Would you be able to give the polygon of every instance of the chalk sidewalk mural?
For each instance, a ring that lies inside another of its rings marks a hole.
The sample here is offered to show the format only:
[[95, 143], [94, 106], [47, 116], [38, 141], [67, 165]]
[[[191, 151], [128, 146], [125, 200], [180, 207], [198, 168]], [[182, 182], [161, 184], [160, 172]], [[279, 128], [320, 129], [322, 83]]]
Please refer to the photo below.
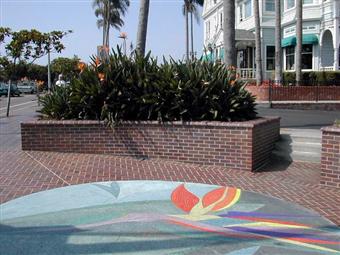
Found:
[[340, 254], [340, 235], [339, 228], [317, 214], [297, 205], [273, 198], [231, 187], [223, 187], [201, 184], [153, 181], [122, 181], [87, 184], [71, 186], [37, 193], [16, 199], [0, 205], [0, 254], [203, 254], [243, 255], [269, 254]]

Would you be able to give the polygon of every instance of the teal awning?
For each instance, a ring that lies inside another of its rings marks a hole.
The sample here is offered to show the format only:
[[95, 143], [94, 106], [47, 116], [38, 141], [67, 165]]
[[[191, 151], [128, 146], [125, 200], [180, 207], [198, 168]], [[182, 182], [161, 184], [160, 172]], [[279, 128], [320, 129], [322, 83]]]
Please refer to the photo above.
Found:
[[281, 46], [284, 47], [295, 46], [296, 44], [296, 36], [292, 36], [282, 39]]
[[209, 53], [204, 55], [203, 54], [202, 59], [204, 61], [214, 61], [214, 57], [213, 54]]
[[[304, 34], [303, 37], [303, 44], [318, 44], [318, 37], [314, 34]], [[291, 37], [284, 38], [281, 43], [282, 48], [283, 47], [294, 46], [296, 45], [296, 36], [289, 36]]]
[[318, 37], [314, 34], [307, 34], [303, 35], [303, 44], [318, 44], [319, 40], [318, 42]]

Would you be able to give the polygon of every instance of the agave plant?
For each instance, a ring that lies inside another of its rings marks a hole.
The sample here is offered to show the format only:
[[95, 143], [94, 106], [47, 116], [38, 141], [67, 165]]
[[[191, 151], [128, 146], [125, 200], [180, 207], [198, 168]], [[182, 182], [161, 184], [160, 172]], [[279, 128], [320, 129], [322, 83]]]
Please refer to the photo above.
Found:
[[[80, 76], [72, 80], [71, 85], [67, 92], [68, 94], [69, 107], [65, 108], [60, 107], [60, 111], [67, 111], [58, 115], [44, 108], [52, 108], [51, 104], [43, 104], [43, 112], [53, 118], [71, 118], [105, 120], [115, 123], [124, 120], [157, 120], [162, 122], [179, 120], [186, 121], [214, 120], [219, 121], [249, 120], [256, 117], [255, 106], [255, 98], [245, 90], [245, 84], [238, 78], [234, 69], [227, 69], [225, 65], [198, 61], [187, 63], [179, 62], [172, 59], [168, 61], [164, 60], [162, 64], [158, 64], [157, 59], [151, 57], [150, 52], [145, 56], [134, 54], [130, 56], [123, 55], [119, 48], [113, 52], [105, 63], [99, 63], [94, 57], [92, 65], [84, 69]], [[52, 93], [49, 97], [58, 96]]]

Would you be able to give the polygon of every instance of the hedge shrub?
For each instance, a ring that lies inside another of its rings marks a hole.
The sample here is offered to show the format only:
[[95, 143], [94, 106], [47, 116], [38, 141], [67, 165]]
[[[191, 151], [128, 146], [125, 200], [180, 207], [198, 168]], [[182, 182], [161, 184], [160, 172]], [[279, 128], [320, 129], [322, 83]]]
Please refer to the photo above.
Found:
[[94, 58], [92, 64], [84, 69], [79, 76], [71, 81], [70, 87], [55, 90], [41, 99], [42, 107], [41, 113], [47, 118], [60, 119], [80, 119], [107, 120], [113, 123], [125, 120], [145, 120], [174, 121], [178, 120], [187, 121], [213, 120], [220, 121], [239, 121], [252, 119], [256, 117], [255, 104], [255, 98], [245, 88], [244, 82], [237, 78], [236, 71], [221, 64], [198, 61], [187, 64], [180, 62], [163, 60], [163, 64], [158, 64], [156, 59], [152, 58], [149, 53], [145, 58], [137, 55], [125, 56], [119, 51], [111, 53], [108, 62], [99, 64]]
[[[313, 86], [317, 85], [324, 86], [340, 86], [340, 71], [312, 71], [308, 72], [303, 72], [302, 75], [302, 85], [309, 86]], [[295, 72], [284, 72], [283, 75], [283, 79], [284, 85], [295, 85], [296, 81], [296, 76]]]

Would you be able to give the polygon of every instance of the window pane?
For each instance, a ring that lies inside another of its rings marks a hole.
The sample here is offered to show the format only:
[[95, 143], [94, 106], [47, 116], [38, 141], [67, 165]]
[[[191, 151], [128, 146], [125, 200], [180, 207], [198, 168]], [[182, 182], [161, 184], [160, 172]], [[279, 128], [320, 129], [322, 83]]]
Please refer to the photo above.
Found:
[[286, 70], [294, 70], [295, 68], [294, 64], [295, 62], [295, 47], [293, 46], [289, 46], [291, 47], [286, 47]]
[[265, 9], [267, 11], [269, 11], [274, 12], [275, 10], [275, 4], [274, 0], [266, 0]]
[[251, 0], [247, 0], [245, 3], [245, 16], [246, 18], [251, 16], [252, 14], [252, 2]]
[[309, 44], [307, 45], [303, 45], [302, 52], [302, 69], [312, 69], [313, 67], [313, 45]]
[[303, 4], [313, 4], [313, 0], [303, 0]]
[[274, 70], [275, 68], [275, 46], [267, 46], [266, 49], [266, 69], [269, 70]]
[[293, 8], [295, 5], [295, 0], [287, 0], [287, 9]]

